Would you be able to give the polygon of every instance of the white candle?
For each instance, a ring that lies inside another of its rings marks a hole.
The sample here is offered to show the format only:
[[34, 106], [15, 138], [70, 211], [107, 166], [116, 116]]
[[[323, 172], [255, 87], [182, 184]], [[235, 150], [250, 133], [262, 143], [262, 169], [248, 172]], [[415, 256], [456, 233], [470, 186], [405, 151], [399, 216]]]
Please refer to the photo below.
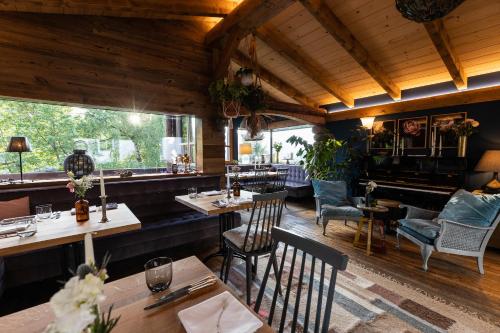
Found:
[[442, 150], [442, 135], [440, 135], [439, 148], [440, 154]]
[[93, 246], [93, 242], [91, 233], [86, 233], [84, 237], [85, 260], [85, 263], [90, 265], [91, 263], [95, 263], [94, 253]]
[[230, 187], [230, 175], [229, 173], [230, 169], [228, 165], [227, 170], [227, 188], [229, 191]]
[[105, 190], [103, 174], [103, 170], [101, 168], [100, 171], [100, 186], [101, 196], [104, 197], [105, 195]]

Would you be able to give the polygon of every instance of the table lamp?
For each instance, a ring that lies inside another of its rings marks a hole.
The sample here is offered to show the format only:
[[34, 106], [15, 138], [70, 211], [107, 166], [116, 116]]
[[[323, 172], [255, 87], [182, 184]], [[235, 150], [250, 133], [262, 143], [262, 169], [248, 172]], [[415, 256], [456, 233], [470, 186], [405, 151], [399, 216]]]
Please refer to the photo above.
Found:
[[242, 155], [250, 155], [254, 152], [253, 151], [252, 147], [250, 143], [243, 143], [239, 145], [239, 153]]
[[498, 179], [498, 173], [500, 170], [500, 150], [487, 150], [482, 156], [475, 168], [475, 171], [484, 172], [493, 172], [493, 179], [485, 185], [485, 192], [492, 193], [500, 193], [500, 183]]
[[7, 147], [6, 152], [18, 152], [19, 154], [20, 173], [21, 183], [23, 182], [23, 176], [22, 157], [22, 153], [25, 152], [31, 152], [31, 147], [29, 142], [27, 138], [25, 137], [11, 137], [9, 143]]

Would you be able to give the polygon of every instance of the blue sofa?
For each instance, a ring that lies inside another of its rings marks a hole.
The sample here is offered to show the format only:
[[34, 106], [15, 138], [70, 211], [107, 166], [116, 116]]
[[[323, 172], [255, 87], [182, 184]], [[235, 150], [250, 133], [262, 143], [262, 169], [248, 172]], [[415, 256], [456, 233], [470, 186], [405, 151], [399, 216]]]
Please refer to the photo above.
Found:
[[288, 175], [285, 186], [288, 193], [288, 197], [299, 198], [312, 197], [313, 191], [311, 181], [307, 179], [307, 173], [301, 165], [276, 164], [272, 164], [273, 168], [284, 168], [288, 169]]

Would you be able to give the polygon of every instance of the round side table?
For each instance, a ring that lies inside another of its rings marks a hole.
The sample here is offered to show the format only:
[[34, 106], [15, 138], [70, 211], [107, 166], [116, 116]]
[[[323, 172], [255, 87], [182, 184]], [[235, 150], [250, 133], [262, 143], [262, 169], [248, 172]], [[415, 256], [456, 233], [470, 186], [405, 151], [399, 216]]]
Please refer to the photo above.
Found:
[[401, 212], [400, 208], [401, 202], [396, 200], [386, 199], [376, 199], [377, 205], [383, 206], [388, 208], [389, 210], [388, 214], [386, 214], [386, 219], [384, 219], [385, 227], [385, 234], [393, 233], [397, 227], [397, 219], [401, 218], [400, 213]]
[[[388, 208], [380, 205], [374, 206], [366, 206], [363, 204], [358, 204], [357, 208], [365, 212], [369, 213], [368, 225], [367, 240], [367, 244], [366, 251], [367, 255], [372, 255], [371, 249], [372, 241], [373, 225], [377, 220], [374, 219], [374, 213], [386, 213], [390, 210]], [[353, 244], [356, 246], [359, 244], [359, 239], [364, 225], [365, 219], [360, 219], [358, 224], [358, 228], [356, 234]], [[382, 248], [386, 247], [385, 246], [385, 241], [384, 224], [383, 222], [378, 224], [380, 232], [382, 244]]]

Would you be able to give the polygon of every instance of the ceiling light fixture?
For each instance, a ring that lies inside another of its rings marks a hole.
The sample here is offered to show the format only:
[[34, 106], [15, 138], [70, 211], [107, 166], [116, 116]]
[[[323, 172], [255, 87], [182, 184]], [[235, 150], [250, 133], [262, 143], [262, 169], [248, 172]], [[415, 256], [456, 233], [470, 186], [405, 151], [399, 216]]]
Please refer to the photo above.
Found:
[[396, 8], [405, 18], [419, 23], [428, 22], [441, 18], [442, 18], [448, 14], [461, 4], [465, 0], [396, 0]]

